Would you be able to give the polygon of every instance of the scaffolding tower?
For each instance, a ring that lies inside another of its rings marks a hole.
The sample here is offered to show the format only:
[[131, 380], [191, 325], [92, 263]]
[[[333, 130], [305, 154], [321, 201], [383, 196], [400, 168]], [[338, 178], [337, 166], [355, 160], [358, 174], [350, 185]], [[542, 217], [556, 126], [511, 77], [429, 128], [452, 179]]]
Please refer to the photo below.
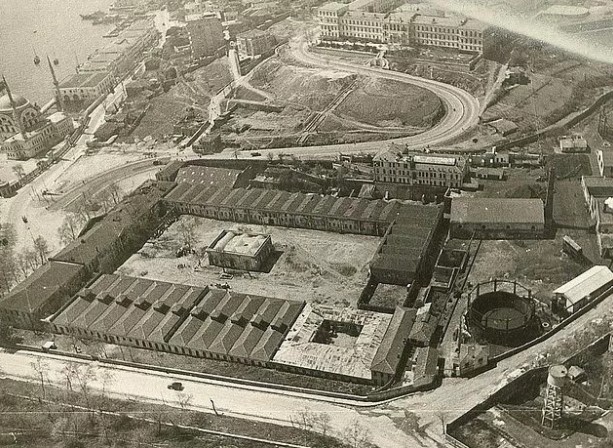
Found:
[[542, 425], [554, 428], [561, 419], [563, 414], [563, 407], [564, 403], [563, 394], [563, 387], [565, 383], [567, 375], [567, 369], [563, 366], [552, 366], [549, 370], [547, 381], [547, 388], [545, 394], [545, 398], [542, 413]]

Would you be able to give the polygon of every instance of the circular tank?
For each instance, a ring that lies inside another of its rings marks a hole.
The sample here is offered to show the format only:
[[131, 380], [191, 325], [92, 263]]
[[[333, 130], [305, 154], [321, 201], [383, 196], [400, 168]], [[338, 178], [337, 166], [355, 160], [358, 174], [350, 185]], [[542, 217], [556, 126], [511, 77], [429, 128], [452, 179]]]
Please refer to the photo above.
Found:
[[565, 384], [568, 372], [565, 366], [559, 365], [554, 366], [550, 367], [548, 376], [547, 383], [551, 386], [562, 388]]

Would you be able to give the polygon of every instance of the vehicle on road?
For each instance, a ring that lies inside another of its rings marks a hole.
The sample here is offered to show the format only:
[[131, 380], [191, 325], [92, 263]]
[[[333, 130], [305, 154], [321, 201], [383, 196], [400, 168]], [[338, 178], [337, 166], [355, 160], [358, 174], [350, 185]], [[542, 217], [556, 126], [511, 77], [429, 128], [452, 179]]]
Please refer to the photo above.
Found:
[[184, 390], [184, 387], [181, 382], [174, 382], [169, 385], [168, 384], [168, 389], [173, 390], [180, 391]]
[[251, 152], [251, 156], [253, 157], [257, 157], [263, 155], [259, 152]]

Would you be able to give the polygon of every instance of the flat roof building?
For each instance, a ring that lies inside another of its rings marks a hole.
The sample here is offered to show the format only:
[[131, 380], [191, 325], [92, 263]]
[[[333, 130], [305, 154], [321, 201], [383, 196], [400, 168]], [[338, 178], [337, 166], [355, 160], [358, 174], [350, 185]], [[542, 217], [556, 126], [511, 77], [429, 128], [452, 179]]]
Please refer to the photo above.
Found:
[[210, 265], [219, 266], [224, 268], [249, 271], [259, 271], [263, 269], [267, 261], [274, 249], [270, 235], [242, 232], [234, 230], [223, 230], [206, 250]]

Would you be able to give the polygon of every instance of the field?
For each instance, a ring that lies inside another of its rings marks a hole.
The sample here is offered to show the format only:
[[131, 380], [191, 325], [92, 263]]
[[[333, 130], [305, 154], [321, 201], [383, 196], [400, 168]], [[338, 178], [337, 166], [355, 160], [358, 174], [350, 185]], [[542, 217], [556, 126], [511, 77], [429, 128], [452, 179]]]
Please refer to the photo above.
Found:
[[209, 266], [205, 256], [201, 261], [196, 254], [176, 259], [176, 252], [183, 244], [179, 222], [195, 220], [197, 224], [195, 237], [197, 252], [209, 245], [223, 229], [238, 229], [271, 234], [275, 250], [282, 253], [269, 273], [253, 273], [235, 276], [226, 282], [236, 291], [274, 297], [296, 299], [334, 306], [355, 306], [361, 292], [367, 281], [368, 265], [379, 243], [379, 237], [342, 234], [268, 226], [238, 225], [234, 223], [182, 216], [178, 222], [173, 224], [160, 238], [148, 242], [141, 251], [131, 257], [117, 272], [124, 274], [140, 276], [157, 280], [206, 286], [211, 284], [226, 283], [219, 278], [223, 268]]

